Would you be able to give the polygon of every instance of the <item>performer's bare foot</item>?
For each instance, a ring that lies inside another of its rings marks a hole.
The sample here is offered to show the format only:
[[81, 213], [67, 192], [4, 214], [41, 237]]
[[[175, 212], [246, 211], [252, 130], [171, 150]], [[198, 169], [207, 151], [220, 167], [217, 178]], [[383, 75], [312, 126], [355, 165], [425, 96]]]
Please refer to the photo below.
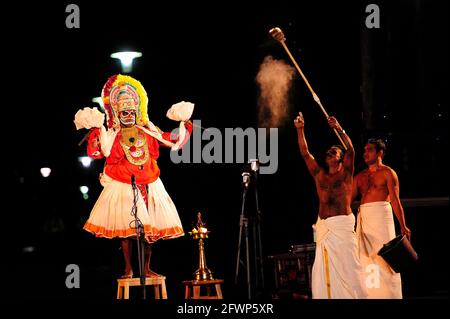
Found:
[[133, 271], [131, 270], [125, 270], [125, 274], [119, 277], [122, 279], [129, 279], [133, 278]]
[[152, 270], [149, 269], [145, 271], [145, 276], [149, 278], [152, 278], [163, 277], [163, 276], [157, 273], [152, 271]]

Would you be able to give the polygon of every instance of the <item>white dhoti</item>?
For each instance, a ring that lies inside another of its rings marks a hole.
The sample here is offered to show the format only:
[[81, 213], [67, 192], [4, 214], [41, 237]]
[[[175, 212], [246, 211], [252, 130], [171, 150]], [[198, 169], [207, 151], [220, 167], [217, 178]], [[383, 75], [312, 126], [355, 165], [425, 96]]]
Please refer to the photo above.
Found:
[[381, 201], [362, 204], [359, 210], [357, 227], [358, 247], [360, 260], [365, 270], [366, 284], [368, 288], [369, 298], [380, 299], [398, 299], [402, 298], [401, 277], [399, 273], [395, 273], [382, 257], [377, 254], [384, 244], [395, 238], [395, 226], [393, 216], [392, 208], [389, 202]]
[[[104, 173], [101, 181], [104, 188], [92, 210], [88, 219], [83, 228], [98, 237], [113, 238], [117, 237], [124, 238], [136, 236], [135, 218], [132, 214], [133, 201], [134, 197], [132, 188], [130, 184], [126, 184], [112, 179]], [[182, 225], [176, 208], [160, 179], [158, 178], [155, 182], [148, 184], [148, 205], [147, 207], [140, 191], [138, 191], [137, 204], [137, 216], [143, 225], [146, 239], [151, 242], [161, 239], [175, 238], [184, 235]]]
[[354, 299], [367, 298], [367, 292], [363, 282], [363, 270], [357, 255], [357, 246], [356, 235], [354, 230], [355, 222], [354, 214], [329, 217], [325, 219], [318, 218], [316, 225], [316, 253], [312, 273], [312, 298], [317, 299]]

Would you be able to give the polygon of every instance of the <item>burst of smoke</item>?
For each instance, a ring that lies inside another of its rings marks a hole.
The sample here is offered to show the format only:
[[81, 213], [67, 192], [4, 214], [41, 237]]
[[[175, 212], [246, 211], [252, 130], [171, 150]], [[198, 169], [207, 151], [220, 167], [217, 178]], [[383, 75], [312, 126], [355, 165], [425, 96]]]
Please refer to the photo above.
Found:
[[289, 114], [289, 91], [292, 85], [295, 69], [281, 60], [276, 60], [271, 56], [264, 57], [265, 58], [260, 66], [256, 79], [259, 86], [258, 109], [258, 127], [278, 127], [283, 124]]

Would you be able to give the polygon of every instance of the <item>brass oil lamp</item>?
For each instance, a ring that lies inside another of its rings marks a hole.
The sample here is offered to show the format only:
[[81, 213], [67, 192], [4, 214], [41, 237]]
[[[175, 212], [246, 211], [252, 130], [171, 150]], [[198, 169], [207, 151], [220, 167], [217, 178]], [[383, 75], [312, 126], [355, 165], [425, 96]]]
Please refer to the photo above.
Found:
[[200, 211], [197, 215], [197, 221], [196, 225], [189, 234], [192, 235], [193, 239], [198, 240], [199, 252], [199, 268], [195, 271], [194, 275], [194, 279], [198, 281], [212, 280], [214, 279], [211, 271], [207, 268], [206, 261], [204, 245], [204, 239], [208, 238], [208, 234], [211, 232], [206, 228], [206, 224], [202, 220]]

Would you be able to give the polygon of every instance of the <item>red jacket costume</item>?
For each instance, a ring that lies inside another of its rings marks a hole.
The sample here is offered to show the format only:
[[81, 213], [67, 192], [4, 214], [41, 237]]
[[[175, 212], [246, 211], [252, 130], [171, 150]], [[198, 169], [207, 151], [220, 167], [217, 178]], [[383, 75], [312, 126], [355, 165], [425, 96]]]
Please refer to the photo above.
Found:
[[[160, 176], [160, 171], [157, 162], [159, 155], [159, 145], [167, 146], [138, 128], [139, 132], [145, 136], [147, 143], [140, 147], [144, 148], [148, 146], [148, 160], [140, 166], [132, 163], [128, 160], [123, 147], [120, 142], [121, 132], [118, 133], [111, 148], [110, 154], [106, 159], [105, 168], [104, 172], [113, 179], [121, 182], [131, 184], [131, 176], [134, 175], [138, 185], [153, 183]], [[87, 151], [88, 155], [92, 158], [99, 159], [104, 157], [101, 152], [99, 140], [100, 133], [100, 129], [94, 128], [89, 137]], [[161, 135], [164, 139], [174, 143], [178, 140], [178, 136], [174, 136], [169, 132], [165, 132]], [[192, 123], [188, 121], [185, 125], [187, 133], [185, 138], [181, 145], [183, 146], [187, 141], [192, 131]], [[144, 158], [145, 154], [145, 149], [142, 155], [135, 158], [138, 160]]]

